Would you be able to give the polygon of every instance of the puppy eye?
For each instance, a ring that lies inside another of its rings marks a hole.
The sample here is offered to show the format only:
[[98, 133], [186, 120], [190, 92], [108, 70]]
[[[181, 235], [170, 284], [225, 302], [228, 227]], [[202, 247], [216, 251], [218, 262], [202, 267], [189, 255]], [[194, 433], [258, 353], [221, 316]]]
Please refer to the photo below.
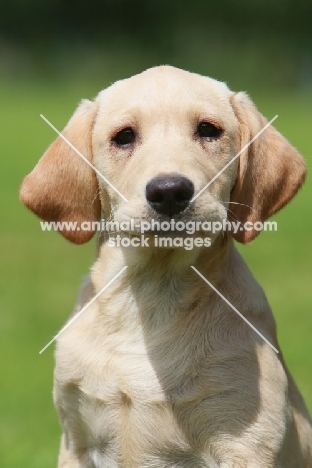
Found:
[[121, 146], [125, 146], [130, 144], [134, 142], [135, 138], [135, 134], [132, 128], [128, 127], [130, 128], [126, 128], [118, 132], [112, 140], [116, 145]]
[[202, 122], [198, 125], [197, 132], [200, 138], [208, 138], [215, 139], [220, 137], [223, 131], [223, 130], [208, 122]]

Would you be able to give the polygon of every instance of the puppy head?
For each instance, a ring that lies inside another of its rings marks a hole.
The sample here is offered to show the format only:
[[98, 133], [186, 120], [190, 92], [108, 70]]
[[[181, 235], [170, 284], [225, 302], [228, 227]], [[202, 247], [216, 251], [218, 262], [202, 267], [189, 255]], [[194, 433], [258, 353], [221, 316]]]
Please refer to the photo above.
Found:
[[[62, 135], [97, 169], [98, 175], [60, 136], [50, 146], [33, 171], [25, 178], [21, 190], [21, 201], [44, 220], [81, 223], [99, 220], [101, 211], [119, 222], [131, 218], [141, 221], [153, 218], [159, 220], [175, 218], [185, 221], [214, 221], [229, 218], [242, 223], [263, 221], [281, 208], [294, 196], [306, 176], [303, 158], [271, 125], [233, 162], [228, 165], [239, 151], [265, 126], [266, 121], [244, 93], [233, 94], [224, 83], [170, 67], [157, 67], [129, 79], [118, 82], [100, 93], [94, 102], [83, 101], [65, 128]], [[175, 213], [167, 208], [159, 208], [158, 197], [163, 188], [183, 200]], [[91, 239], [95, 231], [65, 230], [60, 233], [74, 243], [83, 243]], [[234, 236], [238, 242], [249, 243], [259, 232], [255, 230], [239, 230]], [[220, 172], [220, 174], [192, 204], [190, 200]], [[117, 190], [98, 177], [100, 172]], [[128, 202], [121, 198], [119, 192], [127, 198]]]
[[[239, 142], [238, 133], [239, 125], [229, 99], [229, 90], [225, 84], [212, 79], [166, 66], [151, 69], [129, 79], [118, 82], [98, 95], [99, 110], [93, 133], [93, 145], [95, 166], [130, 200], [126, 203], [109, 187], [108, 189], [114, 220], [120, 223], [125, 220], [134, 219], [137, 226], [147, 222], [164, 224], [173, 219], [177, 222], [200, 224], [206, 220], [212, 222], [226, 218], [230, 193], [236, 179], [237, 161], [228, 167], [215, 182], [196, 199], [192, 200], [198, 193], [229, 161], [238, 152]], [[166, 236], [181, 237], [181, 231], [172, 231], [171, 228], [160, 233]], [[211, 235], [197, 229], [193, 236]], [[134, 229], [131, 234], [137, 235], [139, 232]], [[104, 188], [103, 182], [99, 181], [100, 186]]]

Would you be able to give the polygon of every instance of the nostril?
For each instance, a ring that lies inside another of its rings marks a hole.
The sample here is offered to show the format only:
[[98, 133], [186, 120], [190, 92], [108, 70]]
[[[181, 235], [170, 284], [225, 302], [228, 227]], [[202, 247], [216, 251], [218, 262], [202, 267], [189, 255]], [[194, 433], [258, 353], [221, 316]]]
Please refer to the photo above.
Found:
[[175, 193], [175, 198], [178, 202], [187, 201], [192, 197], [193, 192], [193, 190], [191, 195], [191, 191], [188, 189], [190, 188], [183, 188]]
[[146, 186], [146, 198], [148, 202], [156, 212], [170, 216], [172, 216], [184, 210], [188, 205], [194, 193], [194, 185], [189, 179], [179, 174], [167, 174], [165, 175], [160, 175], [152, 179]]
[[148, 202], [149, 201], [153, 203], [162, 203], [164, 200], [164, 196], [162, 192], [158, 190], [152, 190], [149, 194]]

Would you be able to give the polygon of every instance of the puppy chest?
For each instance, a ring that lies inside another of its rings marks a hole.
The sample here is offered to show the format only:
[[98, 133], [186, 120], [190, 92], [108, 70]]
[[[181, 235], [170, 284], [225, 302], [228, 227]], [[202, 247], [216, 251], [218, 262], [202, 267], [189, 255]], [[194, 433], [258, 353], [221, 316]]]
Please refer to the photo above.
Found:
[[183, 457], [193, 457], [191, 450], [174, 416], [171, 403], [167, 399], [153, 370], [146, 365], [141, 367], [129, 369], [129, 373], [121, 373], [116, 369], [109, 368], [105, 369], [103, 378], [96, 380], [87, 375], [79, 385], [66, 385], [61, 387], [59, 395], [56, 399], [63, 425], [68, 431], [78, 452], [85, 452], [91, 459], [96, 455], [96, 459], [102, 461], [97, 466], [110, 466], [109, 462], [116, 463], [118, 467], [128, 467], [151, 466], [157, 460], [158, 466], [167, 466], [166, 461], [161, 465], [160, 460], [164, 454], [169, 454], [173, 459]]

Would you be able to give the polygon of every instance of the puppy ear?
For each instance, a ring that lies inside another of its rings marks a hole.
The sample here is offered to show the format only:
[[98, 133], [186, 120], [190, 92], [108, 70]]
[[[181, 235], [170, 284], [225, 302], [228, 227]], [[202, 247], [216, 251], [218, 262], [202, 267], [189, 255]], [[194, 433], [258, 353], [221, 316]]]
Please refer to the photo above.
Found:
[[[64, 237], [74, 243], [79, 244], [89, 241], [96, 231], [82, 231], [81, 222], [90, 222], [99, 220], [101, 211], [96, 175], [90, 166], [59, 136], [46, 151], [33, 170], [24, 180], [20, 192], [20, 200], [39, 217], [46, 221], [53, 222], [77, 223], [76, 229], [71, 230], [65, 228], [59, 231]], [[84, 100], [79, 106], [62, 133], [79, 152], [92, 163], [92, 130], [98, 104]]]
[[[264, 222], [268, 218], [279, 210], [291, 200], [303, 183], [306, 175], [305, 163], [302, 157], [278, 131], [270, 125], [240, 156], [239, 161], [238, 177], [231, 195], [231, 210], [235, 221], [243, 223], [249, 222], [253, 224], [258, 221]], [[240, 125], [241, 139], [241, 148], [248, 144], [266, 124], [267, 120], [261, 115], [245, 93], [240, 92], [231, 96], [231, 103]], [[249, 231], [244, 229], [232, 235], [237, 241], [245, 244], [253, 240], [260, 232], [254, 229]]]

